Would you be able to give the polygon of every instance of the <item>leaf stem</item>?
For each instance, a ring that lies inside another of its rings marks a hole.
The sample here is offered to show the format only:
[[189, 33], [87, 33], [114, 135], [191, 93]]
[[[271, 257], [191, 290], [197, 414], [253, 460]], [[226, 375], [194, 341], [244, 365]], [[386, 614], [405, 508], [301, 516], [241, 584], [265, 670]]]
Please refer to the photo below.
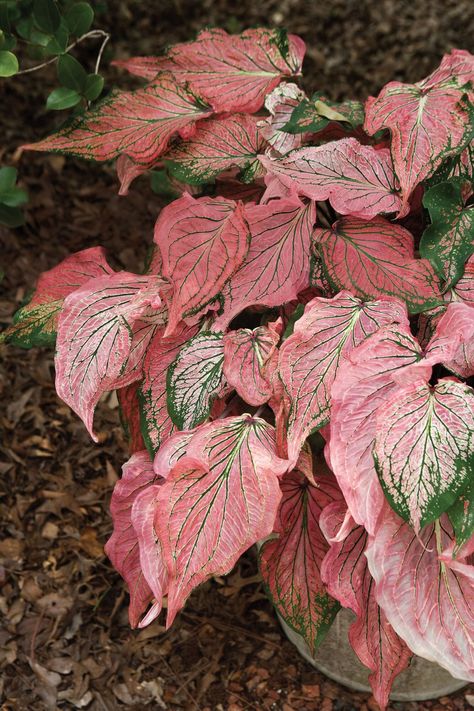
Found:
[[[67, 47], [64, 53], [67, 53], [86, 39], [102, 37], [103, 39], [98, 55], [95, 66], [95, 72], [97, 75], [104, 49], [110, 38], [110, 34], [102, 30], [93, 30], [83, 35]], [[57, 61], [59, 56], [58, 55], [40, 64], [30, 68], [18, 71], [15, 76], [31, 73], [39, 70]]]

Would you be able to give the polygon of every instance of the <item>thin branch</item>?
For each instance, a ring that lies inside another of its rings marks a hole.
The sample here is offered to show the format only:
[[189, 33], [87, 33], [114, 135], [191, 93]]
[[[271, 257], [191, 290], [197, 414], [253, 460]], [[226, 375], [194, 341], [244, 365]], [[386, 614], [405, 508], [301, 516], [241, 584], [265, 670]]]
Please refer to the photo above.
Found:
[[[98, 70], [104, 49], [110, 38], [110, 34], [102, 30], [93, 30], [83, 35], [65, 49], [65, 53], [67, 53], [72, 49], [87, 39], [92, 38], [102, 37], [103, 41], [99, 51], [98, 57], [96, 62], [95, 73], [98, 73]], [[59, 60], [57, 55], [49, 60], [33, 67], [18, 71], [15, 76], [31, 73], [39, 70]]]

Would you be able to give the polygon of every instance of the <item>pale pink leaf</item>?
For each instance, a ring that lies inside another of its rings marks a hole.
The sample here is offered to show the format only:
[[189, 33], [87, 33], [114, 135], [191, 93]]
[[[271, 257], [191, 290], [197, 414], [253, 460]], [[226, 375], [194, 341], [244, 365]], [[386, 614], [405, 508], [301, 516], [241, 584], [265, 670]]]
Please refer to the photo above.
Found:
[[316, 209], [314, 203], [304, 205], [297, 197], [271, 201], [265, 205], [245, 205], [245, 215], [251, 234], [250, 247], [244, 263], [241, 267], [231, 278], [223, 290], [224, 307], [223, 314], [217, 318], [213, 328], [224, 330], [233, 318], [244, 309], [252, 305], [278, 306], [297, 297], [297, 294], [309, 285], [310, 255], [310, 243], [312, 230], [316, 219]]
[[180, 319], [185, 319], [196, 313], [217, 296], [227, 280], [243, 262], [248, 246], [248, 229], [244, 219], [242, 206], [223, 198], [203, 198], [195, 199], [186, 194], [163, 209], [156, 224], [154, 238], [160, 249], [163, 260], [163, 275], [172, 282], [174, 290], [170, 307], [167, 335], [172, 335]]
[[189, 327], [182, 323], [171, 337], [164, 337], [162, 331], [156, 333], [148, 348], [143, 365], [143, 380], [140, 386], [139, 393], [143, 438], [150, 454], [154, 455], [164, 441], [168, 438], [175, 428], [167, 410], [167, 372], [185, 343], [197, 333], [197, 326]]
[[223, 369], [226, 380], [248, 404], [256, 406], [263, 404], [268, 401], [272, 393], [272, 387], [269, 379], [266, 374], [266, 367], [270, 359], [275, 352], [280, 338], [279, 332], [270, 325], [252, 329], [240, 329], [228, 332], [224, 337], [224, 358]]
[[397, 191], [398, 185], [393, 173], [389, 151], [385, 149], [376, 150], [374, 147], [361, 145], [355, 138], [344, 138], [319, 146], [307, 146], [294, 151], [282, 158], [273, 160], [263, 155], [260, 159], [269, 172], [291, 179], [299, 193], [315, 200], [320, 201], [328, 199], [335, 210], [342, 214], [348, 214], [369, 219], [378, 214], [400, 211], [402, 203]]
[[317, 228], [314, 232], [315, 245], [321, 257], [325, 274], [335, 289], [347, 289], [360, 298], [367, 299], [383, 296], [400, 298], [406, 302], [410, 311], [415, 312], [427, 309], [440, 303], [442, 299], [438, 278], [428, 260], [415, 258], [413, 236], [404, 228], [381, 217], [376, 217], [369, 222], [352, 216], [342, 218], [335, 223], [331, 229]]
[[209, 417], [212, 401], [223, 385], [224, 344], [222, 335], [206, 331], [202, 331], [187, 342], [181, 349], [175, 360], [169, 368], [167, 376], [167, 406], [169, 414], [174, 423], [180, 430], [191, 429], [200, 424]]
[[102, 394], [109, 390], [126, 386], [141, 376], [141, 364], [148, 341], [158, 323], [163, 320], [160, 294], [164, 283], [159, 277], [121, 272], [94, 279], [67, 296], [58, 323], [58, 334], [55, 360], [57, 393], [82, 419], [92, 437], [97, 440], [92, 428], [94, 409]]
[[[408, 666], [412, 653], [390, 625], [383, 610], [377, 604], [374, 593], [374, 582], [369, 572], [364, 554], [367, 541], [367, 534], [364, 528], [353, 523], [352, 527], [343, 541], [332, 544], [322, 563], [321, 576], [330, 594], [344, 606], [350, 607], [358, 617], [349, 629], [349, 640], [360, 661], [371, 670], [369, 679], [376, 701], [384, 710], [388, 704], [390, 691], [395, 677]], [[336, 503], [330, 506], [321, 514], [321, 527], [333, 523], [322, 519], [328, 518], [326, 513], [330, 508], [339, 520], [344, 517], [345, 504], [341, 503], [336, 515]]]
[[459, 571], [454, 570], [439, 560], [439, 554], [451, 544], [453, 537], [451, 525], [445, 514], [439, 521], [425, 527], [417, 536], [408, 524], [404, 523], [386, 504], [374, 537], [370, 539], [366, 553], [370, 571], [376, 582], [376, 598], [394, 629], [414, 653], [440, 665], [456, 678], [474, 682], [474, 609], [472, 604], [474, 597], [474, 584], [472, 578]]
[[425, 525], [435, 520], [454, 503], [471, 475], [474, 458], [474, 391], [464, 384], [442, 379], [432, 388], [423, 380], [399, 387], [380, 407], [376, 414], [376, 433], [373, 453], [378, 474], [387, 499], [398, 514], [412, 525], [416, 533]]
[[254, 543], [272, 533], [281, 495], [278, 478], [287, 468], [288, 462], [277, 457], [275, 448], [274, 429], [264, 421], [243, 415], [213, 422], [198, 428], [188, 446], [186, 455], [180, 459], [168, 476], [158, 495], [160, 515], [156, 521], [170, 575], [167, 624], [170, 624], [192, 590], [213, 575], [221, 575], [229, 572], [241, 554]]
[[[372, 534], [383, 503], [384, 497], [375, 468], [372, 452], [375, 437], [376, 411], [399, 386], [394, 377], [402, 369], [422, 361], [421, 348], [410, 332], [408, 320], [404, 318], [399, 325], [382, 328], [351, 352], [347, 360], [341, 364], [331, 390], [332, 406], [331, 414], [330, 463], [343, 493], [350, 512], [356, 523], [361, 524]], [[428, 364], [425, 368], [426, 379], [430, 379], [432, 367]]]
[[225, 170], [236, 167], [241, 169], [241, 179], [250, 183], [262, 169], [256, 156], [263, 150], [265, 143], [263, 136], [257, 125], [258, 121], [256, 117], [243, 114], [234, 115], [201, 122], [197, 125], [196, 132], [191, 138], [166, 154], [165, 161], [167, 167], [174, 177], [183, 182], [195, 185], [210, 181]]
[[442, 347], [442, 357], [439, 358], [445, 367], [461, 378], [468, 378], [474, 374], [474, 308], [467, 303], [461, 302], [452, 302], [448, 307], [445, 313], [439, 320], [434, 334], [427, 348], [427, 357]]
[[270, 30], [261, 28], [248, 30], [239, 35], [230, 35], [222, 29], [202, 30], [195, 41], [176, 45], [170, 49], [165, 57], [139, 57], [115, 63], [133, 73], [151, 80], [162, 70], [171, 71], [176, 80], [189, 85], [191, 89], [208, 101], [216, 112], [233, 112], [238, 111], [254, 113], [262, 107], [265, 96], [285, 77], [300, 75], [305, 48], [304, 42], [295, 35], [287, 35], [285, 31], [280, 29]]
[[302, 636], [314, 654], [326, 634], [339, 608], [338, 604], [327, 593], [320, 574], [321, 564], [329, 547], [319, 527], [319, 517], [323, 508], [342, 496], [334, 478], [323, 462], [319, 462], [313, 486], [301, 470], [312, 466], [310, 453], [302, 452], [299, 459], [310, 459], [283, 476], [281, 482], [282, 498], [275, 527], [278, 538], [267, 541], [261, 549], [259, 560], [262, 577], [270, 597], [279, 614], [289, 626]]
[[186, 456], [187, 450], [190, 442], [194, 434], [194, 431], [174, 431], [161, 445], [156, 452], [153, 465], [155, 473], [163, 478], [167, 478], [174, 467], [182, 457]]
[[105, 552], [116, 569], [124, 579], [129, 587], [130, 597], [129, 617], [131, 626], [136, 627], [144, 622], [149, 623], [159, 614], [161, 607], [160, 599], [154, 603], [147, 614], [146, 611], [153, 598], [153, 594], [142, 572], [137, 534], [132, 524], [131, 516], [133, 503], [140, 492], [145, 490], [157, 481], [149, 455], [146, 451], [135, 453], [128, 462], [124, 464], [122, 477], [115, 485], [110, 504], [110, 508], [114, 524], [113, 532], [105, 546]]
[[405, 311], [401, 302], [379, 301], [365, 304], [347, 292], [341, 292], [331, 300], [317, 297], [306, 305], [304, 315], [296, 321], [293, 333], [282, 345], [279, 356], [279, 374], [285, 389], [284, 398], [287, 402], [287, 412], [285, 427], [287, 433], [288, 457], [291, 462], [296, 462], [300, 448], [312, 429], [318, 429], [329, 421], [331, 400], [331, 387], [340, 364], [352, 350], [369, 335], [385, 324], [400, 322], [405, 319]]
[[100, 161], [108, 161], [124, 153], [136, 163], [148, 167], [152, 166], [167, 148], [172, 137], [177, 133], [188, 138], [193, 132], [196, 121], [212, 114], [212, 109], [206, 105], [187, 88], [177, 83], [171, 74], [163, 73], [147, 86], [135, 91], [115, 92], [84, 114], [76, 118], [68, 125], [46, 139], [23, 147], [32, 150], [58, 152]]
[[290, 83], [282, 83], [266, 96], [265, 101], [265, 108], [270, 112], [270, 117], [259, 123], [261, 134], [277, 153], [283, 155], [300, 147], [310, 135], [305, 133], [295, 135], [282, 130], [289, 120], [293, 111], [305, 97], [304, 93], [296, 84]]
[[384, 128], [391, 131], [391, 151], [394, 167], [406, 202], [415, 187], [432, 174], [445, 159], [459, 152], [469, 142], [471, 130], [469, 110], [467, 98], [468, 87], [464, 85], [473, 79], [472, 56], [466, 53], [466, 62], [452, 61], [453, 55], [444, 57], [440, 67], [425, 79], [415, 84], [391, 82], [385, 86], [377, 97], [369, 97], [365, 106], [365, 130], [371, 135]]

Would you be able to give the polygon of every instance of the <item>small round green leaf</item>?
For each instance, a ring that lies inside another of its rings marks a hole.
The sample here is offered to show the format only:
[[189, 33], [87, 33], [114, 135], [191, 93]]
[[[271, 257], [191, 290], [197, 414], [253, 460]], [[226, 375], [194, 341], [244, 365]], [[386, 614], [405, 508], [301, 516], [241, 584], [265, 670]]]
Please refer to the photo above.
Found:
[[17, 177], [17, 170], [13, 167], [5, 166], [0, 169], [0, 194], [7, 191], [14, 189], [16, 183]]
[[91, 27], [94, 17], [94, 12], [90, 4], [86, 2], [79, 2], [72, 5], [66, 12], [64, 17], [71, 34], [78, 36], [85, 34]]
[[64, 87], [74, 90], [77, 92], [81, 93], [86, 89], [87, 75], [85, 70], [79, 62], [75, 58], [68, 54], [60, 56], [57, 66], [57, 71], [59, 80]]
[[54, 0], [34, 0], [33, 11], [34, 19], [39, 29], [51, 34], [54, 34], [59, 27], [61, 18], [58, 8]]
[[15, 207], [9, 207], [0, 203], [0, 224], [10, 228], [18, 227], [24, 224], [25, 220], [24, 216], [22, 212], [19, 208]]
[[0, 77], [9, 77], [14, 75], [18, 72], [19, 68], [18, 60], [14, 54], [10, 51], [2, 50], [0, 53]]
[[46, 106], [48, 110], [58, 110], [70, 108], [77, 105], [81, 100], [81, 96], [75, 90], [63, 87], [61, 87], [52, 91], [47, 99]]
[[55, 33], [53, 38], [49, 42], [46, 47], [46, 51], [50, 54], [57, 55], [62, 54], [66, 51], [69, 39], [69, 32], [67, 27], [65, 23], [61, 21], [61, 25]]
[[89, 101], [93, 101], [97, 99], [100, 95], [102, 91], [104, 84], [104, 78], [97, 74], [91, 74], [87, 76], [85, 87], [83, 93], [84, 97]]

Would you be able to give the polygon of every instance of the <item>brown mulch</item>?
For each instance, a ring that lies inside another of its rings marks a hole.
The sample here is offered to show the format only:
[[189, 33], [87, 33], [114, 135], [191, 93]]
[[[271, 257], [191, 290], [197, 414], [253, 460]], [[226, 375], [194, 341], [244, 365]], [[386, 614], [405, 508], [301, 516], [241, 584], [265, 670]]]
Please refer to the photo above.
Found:
[[[82, 424], [55, 395], [52, 353], [41, 349], [26, 351], [0, 345], [0, 428], [4, 433], [0, 448], [0, 699], [3, 711], [84, 708], [94, 711], [134, 708], [233, 711], [240, 709], [375, 711], [377, 707], [370, 695], [351, 692], [324, 678], [304, 662], [283, 635], [258, 580], [256, 560], [250, 551], [227, 579], [213, 579], [195, 592], [169, 632], [160, 621], [141, 631], [129, 630], [125, 586], [104, 555], [103, 546], [112, 529], [108, 506], [111, 490], [127, 455], [113, 396], [100, 403], [96, 419], [101, 444], [92, 444]], [[322, 89], [334, 98], [366, 96], [391, 79], [417, 80], [433, 68], [452, 46], [468, 48], [474, 34], [474, 5], [469, 1], [435, 0], [329, 0], [325, 3], [290, 0], [233, 3], [216, 0], [145, 3], [113, 1], [96, 24], [112, 31], [115, 57], [153, 52], [173, 42], [188, 39], [204, 25], [221, 25], [232, 31], [264, 24], [282, 25], [303, 36], [309, 47], [304, 81], [308, 89]], [[145, 177], [136, 182], [127, 198], [119, 198], [113, 168], [42, 154], [20, 154], [14, 149], [51, 131], [61, 118], [40, 108], [54, 80], [54, 70], [1, 83], [2, 102], [0, 164], [16, 164], [31, 197], [26, 227], [13, 231], [1, 230], [1, 267], [6, 273], [0, 298], [0, 321], [5, 325], [40, 273], [74, 251], [98, 244], [105, 244], [116, 267], [135, 269], [142, 263], [160, 205]], [[451, 711], [470, 708], [468, 691], [430, 702], [391, 704], [400, 711]], [[103, 68], [109, 83], [126, 80], [106, 64]], [[83, 48], [81, 57], [92, 62], [93, 48]]]

